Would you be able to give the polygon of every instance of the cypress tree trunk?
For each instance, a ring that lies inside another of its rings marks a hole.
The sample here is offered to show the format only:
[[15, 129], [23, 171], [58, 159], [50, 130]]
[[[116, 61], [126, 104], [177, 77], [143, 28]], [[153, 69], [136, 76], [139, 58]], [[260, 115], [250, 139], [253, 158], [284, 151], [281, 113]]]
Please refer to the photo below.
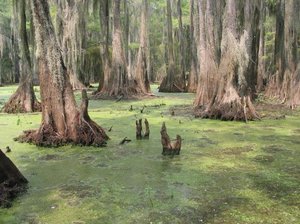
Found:
[[58, 11], [56, 18], [57, 34], [59, 41], [61, 47], [63, 51], [63, 59], [68, 71], [70, 78], [71, 85], [74, 90], [83, 89], [85, 88], [84, 84], [79, 80], [80, 72], [83, 68], [84, 64], [83, 52], [86, 47], [86, 21], [85, 17], [87, 12], [87, 2], [84, 0], [61, 0], [57, 2]]
[[203, 0], [198, 2], [197, 7], [198, 7], [199, 25], [198, 32], [199, 32], [197, 49], [198, 61], [199, 66], [198, 69], [199, 76], [198, 77], [199, 80], [198, 85], [196, 98], [194, 103], [198, 106], [208, 105], [213, 97], [215, 91], [216, 85], [218, 85], [216, 78], [217, 74], [217, 70], [218, 64], [215, 52], [217, 48], [217, 44], [214, 40], [214, 28], [216, 25], [213, 19], [213, 10], [217, 11], [214, 4], [212, 7], [212, 2], [210, 1]]
[[199, 68], [197, 54], [197, 45], [196, 43], [198, 39], [197, 35], [198, 35], [199, 24], [198, 20], [199, 20], [198, 6], [198, 2], [193, 0], [190, 0], [190, 34], [191, 42], [190, 53], [191, 61], [189, 77], [188, 82], [187, 91], [190, 92], [196, 92], [198, 84], [198, 72]]
[[259, 25], [260, 33], [259, 44], [258, 63], [257, 85], [257, 91], [260, 92], [264, 89], [264, 81], [266, 78], [265, 71], [266, 73], [265, 64], [265, 58], [264, 60], [265, 54], [264, 56], [265, 50], [265, 29], [264, 25], [266, 14], [266, 8], [265, 1], [261, 1], [260, 12], [260, 18]]
[[33, 143], [42, 146], [56, 146], [70, 142], [83, 145], [92, 145], [101, 146], [105, 144], [108, 138], [103, 129], [90, 119], [87, 112], [88, 101], [85, 90], [83, 93], [83, 98], [81, 108], [77, 108], [71, 84], [69, 78], [68, 73], [63, 61], [61, 51], [55, 35], [54, 28], [50, 18], [48, 0], [31, 0], [37, 46], [37, 58], [39, 66], [39, 75], [41, 92], [42, 106], [42, 123], [39, 129], [35, 131], [25, 131], [24, 135], [19, 137], [19, 140]]
[[20, 69], [19, 50], [19, 43], [18, 38], [19, 40], [19, 35], [18, 28], [20, 27], [19, 22], [19, 14], [20, 10], [18, 10], [18, 2], [17, 0], [13, 0], [12, 7], [13, 5], [13, 13], [11, 27], [12, 25], [11, 41], [12, 57], [13, 70], [11, 82], [19, 83], [20, 81], [21, 72]]
[[101, 33], [103, 34], [104, 40], [104, 45], [102, 45], [100, 50], [101, 52], [101, 57], [103, 69], [103, 75], [100, 80], [98, 88], [97, 93], [102, 92], [107, 92], [109, 87], [108, 83], [110, 74], [111, 61], [109, 53], [109, 42], [110, 30], [109, 26], [110, 20], [110, 13], [109, 0], [101, 0], [100, 3], [100, 11], [99, 9], [100, 19]]
[[123, 27], [124, 31], [124, 45], [126, 61], [126, 64], [129, 64], [129, 47], [130, 35], [129, 31], [130, 27], [130, 23], [129, 12], [128, 1], [123, 1], [124, 13], [124, 23]]
[[[256, 80], [256, 70], [253, 65], [257, 58], [257, 47], [258, 41], [253, 39], [253, 35], [256, 31], [255, 25], [258, 12], [257, 7], [258, 0], [242, 2], [241, 5], [237, 5], [237, 1], [233, 0], [227, 0], [225, 10], [221, 10], [224, 14], [221, 44], [217, 38], [210, 38], [219, 31], [215, 28], [217, 24], [214, 20], [213, 15], [219, 15], [219, 10], [223, 7], [217, 7], [216, 2], [202, 0], [199, 5], [200, 19], [200, 44], [198, 52], [200, 63], [200, 77], [195, 104], [197, 108], [197, 115], [206, 118], [213, 118], [225, 120], [251, 120], [259, 118], [251, 101], [252, 88], [255, 84], [253, 80]], [[241, 28], [237, 26], [238, 22], [237, 18], [242, 18]], [[220, 60], [218, 60], [218, 55], [220, 55]], [[221, 49], [220, 54], [218, 49]]]
[[284, 103], [293, 108], [300, 104], [300, 75], [299, 44], [300, 28], [299, 24], [300, 20], [299, 16], [300, 5], [299, 1], [295, 0], [284, 1], [282, 0], [278, 0], [277, 3], [276, 26], [275, 47], [275, 62], [276, 72], [271, 79], [268, 85], [266, 93], [267, 96], [279, 99], [283, 103]]
[[25, 190], [26, 186], [28, 182], [18, 169], [8, 157], [0, 150], [0, 208], [3, 207], [8, 207], [11, 205], [10, 202], [17, 194]]
[[112, 59], [110, 68], [109, 73], [105, 73], [104, 81], [104, 85], [100, 93], [96, 94], [93, 98], [107, 98], [116, 97], [133, 98], [146, 95], [142, 92], [142, 88], [143, 88], [137, 80], [130, 79], [128, 73], [126, 59], [122, 41], [122, 33], [120, 17], [120, 6], [121, 0], [114, 0], [113, 19], [114, 30], [113, 31], [112, 54]]
[[173, 32], [172, 17], [172, 13], [171, 4], [170, 0], [166, 0], [167, 2], [167, 65], [166, 63], [167, 74], [166, 76], [161, 83], [159, 89], [160, 92], [181, 92], [185, 91], [185, 81], [182, 77], [182, 76], [178, 75], [176, 69], [174, 53], [173, 44]]
[[140, 44], [138, 53], [136, 70], [135, 74], [135, 78], [141, 87], [141, 91], [145, 94], [150, 93], [150, 84], [148, 70], [148, 61], [147, 57], [148, 57], [147, 53], [148, 49], [148, 44], [147, 40], [148, 32], [148, 28], [147, 30], [148, 24], [147, 20], [148, 16], [148, 0], [143, 0], [143, 4], [142, 8], [143, 8], [141, 15], [141, 19], [140, 38]]
[[184, 34], [182, 18], [181, 0], [178, 0], [177, 3], [178, 22], [179, 24], [179, 45], [180, 50], [179, 55], [180, 71], [179, 74], [184, 83], [184, 91], [186, 87], [185, 82], [186, 62], [185, 64], [186, 57], [185, 50], [186, 50], [184, 38]]
[[19, 28], [18, 32], [20, 40], [20, 52], [21, 60], [14, 63], [19, 63], [21, 70], [21, 74], [19, 86], [15, 93], [11, 96], [7, 103], [6, 103], [2, 109], [3, 112], [10, 113], [23, 113], [36, 111], [40, 111], [41, 109], [40, 105], [36, 98], [33, 87], [33, 78], [29, 47], [28, 42], [28, 38], [26, 28], [26, 14], [25, 12], [26, 8], [26, 4], [25, 0], [20, 0], [14, 3], [18, 4], [16, 5], [18, 16], [18, 24]]

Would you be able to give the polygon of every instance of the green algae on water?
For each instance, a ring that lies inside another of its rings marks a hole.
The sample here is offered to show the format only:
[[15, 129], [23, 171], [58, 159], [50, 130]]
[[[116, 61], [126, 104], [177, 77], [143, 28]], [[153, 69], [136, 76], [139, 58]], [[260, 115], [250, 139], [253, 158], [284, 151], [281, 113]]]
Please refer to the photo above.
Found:
[[[124, 101], [116, 102], [112, 100], [90, 101], [90, 116], [107, 130], [111, 127], [110, 140], [106, 148], [82, 147], [70, 145], [59, 148], [41, 148], [31, 145], [14, 142], [13, 138], [19, 135], [23, 130], [39, 128], [41, 118], [39, 113], [10, 115], [0, 113], [0, 148], [5, 148], [8, 144], [12, 150], [9, 156], [30, 182], [28, 192], [15, 200], [11, 209], [0, 209], [0, 223], [11, 224], [29, 223], [58, 224], [140, 223], [244, 223], [248, 224], [259, 223], [276, 223], [297, 224], [300, 219], [300, 175], [300, 165], [299, 137], [300, 115], [298, 111], [281, 120], [262, 119], [262, 121], [245, 123], [195, 119], [190, 112], [194, 94], [175, 94], [157, 93], [159, 97], [137, 101]], [[184, 138], [181, 155], [171, 158], [161, 156], [160, 130], [162, 122], [166, 122], [170, 136], [180, 135]], [[150, 124], [151, 133], [149, 140], [135, 141], [135, 120], [146, 117]], [[13, 92], [14, 86], [0, 88], [1, 102]], [[130, 143], [123, 145], [118, 144], [125, 137], [132, 139]], [[171, 116], [171, 110], [175, 110], [175, 116]], [[139, 111], [145, 106], [144, 112]], [[152, 91], [157, 91], [154, 85]]]

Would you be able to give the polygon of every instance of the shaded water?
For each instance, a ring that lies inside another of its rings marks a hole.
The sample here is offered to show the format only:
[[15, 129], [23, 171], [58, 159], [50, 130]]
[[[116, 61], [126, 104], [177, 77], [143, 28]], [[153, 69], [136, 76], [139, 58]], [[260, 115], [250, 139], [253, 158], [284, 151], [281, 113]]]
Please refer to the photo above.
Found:
[[[12, 139], [20, 134], [22, 130], [37, 128], [40, 122], [40, 114], [20, 115], [0, 114], [0, 149], [8, 145], [13, 149], [9, 155], [30, 182], [28, 192], [14, 201], [12, 209], [0, 209], [0, 223], [7, 224], [47, 224], [150, 223], [243, 223], [300, 223], [300, 203], [299, 188], [300, 180], [300, 119], [299, 111], [283, 120], [265, 120], [258, 122], [245, 123], [195, 119], [182, 111], [179, 116], [170, 116], [170, 107], [178, 105], [186, 105], [187, 110], [192, 103], [194, 94], [161, 94], [159, 98], [137, 101], [90, 101], [90, 116], [107, 130], [112, 126], [112, 131], [108, 133], [111, 139], [106, 148], [65, 146], [60, 148], [39, 148], [32, 145], [16, 143]], [[172, 158], [161, 156], [160, 129], [162, 121], [166, 122], [169, 134], [173, 139], [177, 133], [184, 138], [181, 155]], [[149, 120], [151, 132], [149, 140], [135, 141], [135, 122], [136, 118], [145, 118]], [[2, 87], [0, 90], [1, 102], [9, 96], [15, 87]], [[120, 146], [119, 142], [125, 137], [132, 139], [130, 143]], [[140, 111], [145, 104], [147, 106], [142, 115]], [[130, 104], [134, 110], [129, 112]]]

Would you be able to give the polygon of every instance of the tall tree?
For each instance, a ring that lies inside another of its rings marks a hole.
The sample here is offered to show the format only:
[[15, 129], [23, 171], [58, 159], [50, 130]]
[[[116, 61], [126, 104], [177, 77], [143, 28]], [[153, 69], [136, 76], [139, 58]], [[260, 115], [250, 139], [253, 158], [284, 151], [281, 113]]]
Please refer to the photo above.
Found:
[[167, 4], [167, 50], [167, 59], [166, 66], [167, 74], [166, 76], [161, 83], [159, 89], [160, 92], [183, 92], [185, 89], [185, 81], [182, 76], [178, 75], [176, 69], [175, 59], [174, 52], [173, 32], [172, 13], [172, 9], [170, 0], [166, 0]]
[[190, 67], [190, 74], [189, 72], [187, 91], [190, 92], [196, 92], [197, 88], [198, 78], [198, 71], [199, 69], [197, 55], [197, 45], [196, 43], [198, 39], [198, 34], [199, 24], [198, 20], [199, 20], [198, 6], [198, 2], [193, 0], [190, 0], [190, 51], [189, 53], [191, 58]]
[[277, 0], [276, 25], [275, 48], [275, 62], [276, 72], [271, 79], [266, 92], [267, 95], [279, 99], [282, 103], [286, 103], [288, 105], [292, 108], [300, 104], [300, 66], [299, 53], [300, 23], [300, 5], [299, 1], [295, 0], [283, 1], [285, 0]]
[[146, 94], [150, 92], [150, 84], [148, 71], [148, 67], [149, 59], [148, 54], [149, 48], [147, 39], [148, 33], [148, 0], [143, 0], [142, 12], [141, 14], [140, 43], [138, 54], [137, 61], [135, 76], [136, 81], [138, 82], [142, 92]]
[[68, 142], [72, 142], [76, 144], [103, 146], [108, 138], [103, 129], [91, 120], [87, 112], [88, 101], [85, 90], [83, 93], [83, 100], [80, 109], [77, 108], [68, 73], [63, 60], [61, 51], [58, 44], [49, 12], [48, 0], [31, 0], [31, 4], [35, 29], [35, 36], [37, 44], [37, 59], [39, 67], [39, 75], [41, 92], [42, 106], [42, 123], [39, 129], [35, 131], [25, 131], [24, 135], [19, 137], [19, 140], [24, 141], [31, 142], [35, 144], [43, 146], [54, 145], [60, 145]]
[[29, 48], [27, 31], [26, 28], [26, 1], [24, 0], [14, 1], [18, 15], [18, 27], [19, 25], [18, 34], [19, 39], [20, 37], [20, 42], [19, 46], [20, 50], [20, 62], [18, 59], [15, 63], [19, 64], [16, 66], [20, 66], [21, 75], [18, 89], [16, 91], [10, 98], [7, 102], [2, 109], [3, 112], [12, 113], [18, 113], [38, 111], [40, 110], [40, 105], [36, 98], [33, 87], [33, 80], [32, 67]]
[[129, 49], [130, 33], [130, 23], [129, 6], [129, 2], [127, 1], [123, 1], [124, 17], [123, 21], [123, 25], [124, 35], [123, 34], [124, 42], [124, 46], [126, 61], [127, 65], [129, 62]]
[[103, 75], [99, 82], [99, 84], [97, 92], [107, 92], [108, 90], [109, 84], [108, 86], [109, 78], [110, 74], [111, 60], [109, 52], [109, 47], [110, 29], [110, 25], [109, 27], [110, 21], [110, 9], [109, 0], [101, 0], [100, 3], [99, 13], [100, 21], [100, 28], [103, 38], [103, 43], [100, 48], [101, 56], [103, 71]]
[[264, 82], [266, 70], [265, 67], [265, 24], [264, 26], [266, 14], [266, 6], [265, 1], [261, 1], [260, 4], [260, 14], [259, 27], [260, 33], [259, 44], [258, 63], [257, 85], [257, 91], [259, 92], [263, 90], [264, 88]]
[[19, 21], [19, 17], [18, 2], [17, 0], [13, 0], [13, 4], [12, 2], [13, 8], [13, 13], [11, 25], [12, 26], [11, 29], [12, 30], [11, 37], [12, 53], [11, 55], [13, 67], [13, 79], [15, 79], [10, 81], [14, 81], [16, 83], [20, 82], [20, 70], [19, 43], [19, 26], [20, 28]]
[[[196, 100], [195, 105], [198, 109], [198, 115], [207, 118], [214, 118], [226, 120], [248, 120], [257, 119], [258, 115], [251, 101], [251, 96], [254, 90], [257, 70], [254, 65], [257, 64], [257, 48], [258, 44], [257, 37], [254, 36], [257, 30], [259, 12], [257, 0], [241, 2], [234, 0], [226, 0], [226, 8], [217, 6], [221, 1], [199, 0], [200, 26], [200, 44], [198, 52], [200, 63], [200, 74]], [[221, 39], [218, 38], [219, 29], [216, 29], [217, 24], [214, 15], [220, 15], [224, 14], [222, 28]]]
[[61, 0], [57, 2], [57, 8], [58, 8], [56, 17], [57, 29], [57, 33], [60, 44], [63, 51], [63, 59], [69, 73], [71, 85], [72, 85], [73, 89], [82, 89], [86, 87], [83, 84], [79, 79], [80, 74], [83, 70], [84, 60], [83, 56], [85, 50], [87, 46], [86, 33], [86, 16], [88, 7], [87, 5], [88, 1], [82, 0]]
[[178, 22], [179, 26], [178, 30], [179, 42], [179, 61], [180, 69], [179, 74], [184, 83], [184, 88], [185, 86], [185, 81], [186, 63], [185, 64], [186, 57], [186, 53], [185, 55], [186, 50], [184, 36], [184, 32], [182, 18], [182, 7], [181, 0], [177, 0], [177, 6]]
[[101, 92], [95, 95], [95, 98], [112, 97], [123, 97], [128, 98], [136, 97], [144, 95], [142, 88], [143, 88], [140, 83], [133, 79], [129, 78], [125, 54], [124, 47], [122, 40], [122, 33], [120, 15], [120, 6], [121, 0], [113, 0], [113, 24], [114, 28], [113, 30], [112, 53], [112, 58], [111, 65], [109, 73], [104, 73], [109, 77], [104, 77], [104, 84]]

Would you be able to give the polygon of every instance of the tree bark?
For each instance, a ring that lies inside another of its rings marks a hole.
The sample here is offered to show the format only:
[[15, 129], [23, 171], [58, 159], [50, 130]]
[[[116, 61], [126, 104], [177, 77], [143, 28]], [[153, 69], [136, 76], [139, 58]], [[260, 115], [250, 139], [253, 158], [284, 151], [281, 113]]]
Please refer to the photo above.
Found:
[[266, 78], [266, 74], [265, 76], [266, 71], [265, 66], [265, 26], [264, 24], [266, 16], [266, 8], [265, 1], [261, 1], [260, 6], [260, 14], [259, 27], [260, 31], [259, 44], [258, 63], [257, 85], [257, 92], [259, 92], [263, 91], [265, 87], [264, 85], [264, 81]]
[[199, 20], [198, 6], [198, 2], [193, 1], [195, 0], [190, 0], [190, 35], [191, 41], [190, 54], [191, 60], [190, 71], [188, 81], [187, 91], [190, 92], [196, 92], [198, 84], [198, 72], [199, 68], [197, 54], [197, 45], [196, 43], [198, 39], [198, 34], [199, 24], [198, 20]]
[[184, 38], [184, 32], [183, 28], [182, 15], [181, 0], [178, 0], [177, 3], [178, 25], [179, 24], [179, 45], [180, 50], [179, 54], [180, 72], [179, 71], [181, 79], [184, 81], [184, 88], [186, 87], [185, 83], [186, 63], [185, 64], [186, 57], [185, 50], [186, 50]]
[[122, 41], [122, 33], [120, 17], [120, 0], [114, 0], [113, 19], [114, 28], [113, 32], [112, 55], [111, 67], [110, 70], [109, 77], [106, 78], [107, 82], [104, 79], [104, 85], [100, 93], [95, 95], [94, 98], [98, 99], [99, 98], [105, 98], [109, 97], [109, 98], [113, 97], [114, 98], [118, 97], [127, 98], [135, 98], [141, 96], [145, 96], [141, 89], [142, 87], [137, 80], [133, 80], [129, 78], [125, 54]]
[[267, 88], [266, 93], [267, 96], [278, 99], [280, 102], [289, 106], [293, 109], [300, 104], [300, 68], [299, 51], [300, 25], [299, 27], [300, 17], [299, 13], [300, 7], [300, 3], [296, 0], [291, 0], [287, 1], [279, 0], [277, 2], [276, 26], [275, 45], [275, 61], [276, 73], [272, 76]]
[[184, 92], [185, 90], [185, 81], [181, 76], [177, 74], [175, 62], [173, 43], [173, 34], [172, 15], [172, 11], [171, 4], [170, 0], [166, 0], [167, 2], [167, 59], [166, 68], [167, 74], [166, 76], [161, 83], [159, 89], [160, 92]]
[[[253, 35], [256, 30], [255, 25], [259, 10], [257, 10], [257, 1], [250, 1], [242, 2], [240, 7], [237, 6], [237, 1], [233, 0], [227, 0], [225, 11], [221, 7], [217, 7], [216, 1], [203, 0], [199, 2], [200, 24], [200, 38], [198, 51], [198, 55], [200, 62], [200, 79], [197, 91], [197, 96], [195, 101], [196, 111], [196, 115], [205, 118], [213, 118], [225, 120], [241, 120], [245, 121], [250, 120], [259, 119], [258, 115], [255, 110], [251, 102], [252, 87], [255, 86], [256, 74], [256, 70], [254, 65], [257, 61], [257, 46], [258, 42]], [[218, 15], [220, 11], [224, 13], [223, 25], [221, 42], [213, 37], [218, 35], [219, 30], [214, 28], [218, 25], [215, 21], [212, 15]], [[241, 22], [236, 20], [242, 16], [242, 27], [237, 26], [238, 22]]]
[[101, 0], [100, 3], [100, 8], [99, 12], [100, 16], [101, 34], [102, 32], [104, 39], [104, 45], [101, 46], [101, 57], [103, 69], [103, 75], [99, 82], [99, 84], [97, 92], [107, 92], [109, 87], [108, 83], [109, 83], [110, 70], [111, 66], [111, 61], [109, 53], [109, 44], [110, 28], [109, 23], [110, 25], [110, 13], [109, 0]]
[[138, 53], [136, 70], [135, 74], [135, 78], [141, 88], [141, 91], [145, 94], [147, 94], [151, 92], [150, 88], [150, 84], [148, 70], [148, 57], [147, 53], [148, 49], [148, 44], [147, 40], [148, 32], [148, 0], [143, 0], [143, 4], [142, 8], [143, 8], [141, 15], [140, 37], [140, 44]]
[[84, 84], [79, 80], [80, 73], [83, 69], [84, 64], [83, 53], [86, 46], [86, 18], [85, 20], [87, 6], [87, 2], [83, 0], [61, 0], [57, 2], [58, 11], [56, 16], [57, 30], [57, 34], [61, 47], [63, 51], [63, 59], [70, 77], [70, 82], [74, 90], [81, 90], [85, 88]]
[[0, 207], [8, 207], [11, 205], [10, 202], [17, 194], [25, 190], [26, 186], [28, 182], [27, 180], [9, 158], [0, 150]]
[[54, 29], [49, 12], [48, 0], [31, 0], [37, 46], [37, 58], [39, 65], [39, 74], [41, 94], [42, 104], [42, 122], [40, 128], [35, 131], [25, 131], [24, 135], [20, 136], [19, 140], [33, 143], [42, 146], [57, 146], [71, 142], [76, 144], [101, 146], [105, 145], [108, 138], [103, 129], [90, 119], [87, 113], [88, 102], [85, 91], [83, 91], [82, 103], [81, 108], [77, 108], [72, 88], [66, 67], [65, 67], [60, 48], [55, 35]]
[[129, 12], [128, 1], [123, 1], [124, 13], [124, 26], [123, 24], [124, 30], [124, 46], [126, 62], [127, 66], [129, 63], [129, 51], [130, 51], [129, 47], [130, 35], [129, 31], [130, 27], [130, 21]]
[[217, 85], [216, 74], [217, 76], [217, 60], [215, 57], [215, 50], [218, 44], [214, 42], [213, 36], [214, 32], [213, 13], [210, 1], [203, 0], [198, 2], [197, 6], [198, 6], [199, 26], [198, 31], [198, 44], [197, 48], [198, 62], [199, 65], [198, 70], [199, 75], [198, 78], [199, 79], [196, 98], [194, 103], [198, 106], [208, 105], [213, 96], [214, 92], [215, 85]]
[[25, 0], [20, 0], [15, 2], [17, 10], [18, 16], [18, 27], [19, 25], [18, 35], [20, 38], [20, 45], [19, 43], [21, 60], [15, 61], [21, 69], [21, 74], [19, 86], [15, 93], [12, 95], [2, 109], [3, 112], [10, 113], [23, 113], [37, 111], [41, 111], [41, 107], [39, 103], [36, 98], [33, 87], [33, 80], [32, 67], [31, 63], [27, 32], [26, 27], [26, 14], [25, 12], [26, 8], [26, 4]]

